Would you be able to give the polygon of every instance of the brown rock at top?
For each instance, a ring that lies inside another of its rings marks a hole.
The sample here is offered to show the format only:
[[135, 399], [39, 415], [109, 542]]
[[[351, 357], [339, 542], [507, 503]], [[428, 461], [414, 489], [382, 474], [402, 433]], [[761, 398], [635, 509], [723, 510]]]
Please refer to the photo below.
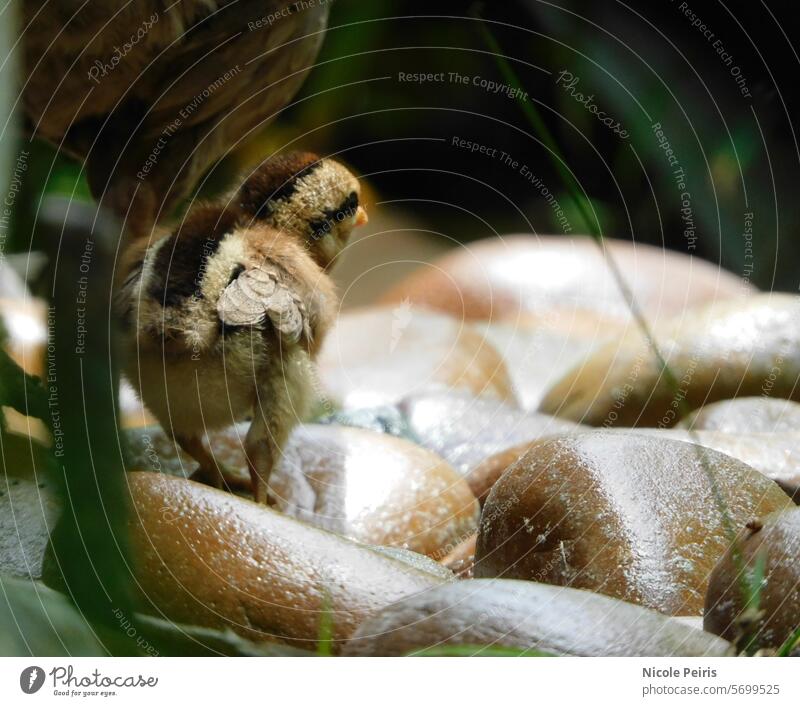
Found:
[[[513, 235], [482, 240], [463, 246], [419, 269], [387, 292], [382, 301], [395, 304], [409, 297], [412, 303], [448, 313], [460, 319], [513, 320], [526, 311], [536, 313], [555, 308], [567, 312], [588, 312], [625, 322], [630, 319], [629, 309], [597, 244], [588, 236], [558, 236]], [[652, 246], [606, 238], [604, 244], [613, 256], [643, 312], [651, 320], [666, 318], [707, 302], [735, 298], [753, 290], [738, 278], [708, 262]]]
[[409, 598], [381, 611], [361, 625], [343, 650], [346, 655], [361, 656], [373, 655], [398, 656], [434, 648], [463, 646], [480, 656], [482, 646], [546, 652], [550, 654], [588, 656], [725, 656], [730, 650], [730, 644], [714, 636], [692, 628], [647, 609], [590, 592], [525, 581], [503, 580], [468, 580], [448, 584]]
[[631, 327], [623, 339], [605, 345], [567, 374], [550, 389], [539, 406], [539, 411], [595, 426], [613, 426], [672, 427], [681, 419], [685, 412], [713, 402], [738, 396], [766, 395], [789, 398], [800, 397], [800, 297], [786, 294], [759, 294], [742, 301], [724, 302], [691, 312], [654, 331], [659, 348], [670, 368], [674, 381], [673, 385], [641, 332]]
[[750, 519], [793, 506], [790, 500], [772, 481], [737, 460], [714, 451], [678, 441], [639, 435], [597, 431], [560, 437], [520, 448], [520, 455], [494, 485], [483, 508], [476, 549], [474, 576], [516, 578], [588, 589], [674, 615], [700, 614], [711, 568], [729, 546], [722, 514], [714, 500], [710, 472], [733, 528], [743, 527]]
[[133, 511], [130, 523], [131, 549], [143, 609], [179, 622], [233, 631], [253, 641], [276, 641], [313, 650], [319, 638], [324, 614], [329, 612], [334, 649], [350, 636], [357, 626], [374, 612], [412, 594], [440, 585], [443, 579], [334, 534], [310, 526], [239, 497], [186, 480], [153, 473], [131, 473], [129, 477]]
[[465, 390], [476, 396], [488, 396], [515, 403], [512, 385], [502, 358], [484, 336], [463, 322], [444, 315], [428, 312], [407, 303], [395, 307], [371, 308], [350, 311], [340, 316], [334, 329], [325, 340], [318, 363], [321, 382], [329, 406], [341, 405], [346, 408], [359, 408], [390, 404], [409, 394], [430, 390]]
[[731, 434], [800, 434], [800, 403], [789, 400], [759, 396], [725, 400], [703, 406], [681, 421], [678, 426], [682, 428]]
[[[748, 638], [754, 638], [758, 648], [780, 648], [800, 626], [800, 508], [771, 515], [743, 530], [739, 537], [739, 549], [741, 562], [737, 564], [731, 551], [726, 552], [714, 568], [711, 575], [705, 603], [704, 629], [733, 641], [747, 642]], [[744, 638], [741, 627], [748, 624], [747, 616], [740, 616], [749, 603], [742, 591], [742, 577], [747, 581], [753, 574], [760, 555], [764, 561], [764, 581], [759, 594], [760, 615], [750, 625], [750, 632]], [[739, 567], [745, 571], [740, 574]]]

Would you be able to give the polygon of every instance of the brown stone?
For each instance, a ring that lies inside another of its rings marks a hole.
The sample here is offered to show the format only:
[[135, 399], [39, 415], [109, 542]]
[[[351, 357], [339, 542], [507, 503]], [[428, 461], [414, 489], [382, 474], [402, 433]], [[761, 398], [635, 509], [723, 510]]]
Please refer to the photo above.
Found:
[[393, 307], [354, 310], [341, 315], [334, 329], [326, 338], [319, 360], [323, 402], [327, 407], [364, 408], [393, 403], [409, 394], [435, 389], [465, 390], [476, 396], [483, 395], [515, 403], [511, 382], [502, 359], [486, 337], [462, 322], [447, 316], [424, 311], [408, 303]]
[[[391, 285], [402, 280], [415, 270], [418, 262], [426, 262], [440, 256], [449, 247], [446, 241], [426, 229], [427, 223], [415, 217], [415, 212], [408, 209], [382, 207], [374, 209], [371, 205], [381, 200], [381, 195], [372, 189], [369, 180], [361, 180], [361, 203], [366, 205], [369, 215], [369, 222], [355, 230], [349, 238], [345, 256], [337, 258], [335, 265], [330, 273], [342, 297], [341, 304], [343, 310], [373, 305], [381, 294]], [[413, 252], [413, 259], [408, 256]]]
[[487, 499], [492, 488], [506, 470], [519, 459], [526, 449], [539, 443], [536, 441], [510, 448], [488, 457], [473, 470], [469, 476], [470, 486], [482, 507]]
[[[446, 553], [445, 549], [476, 530], [479, 511], [478, 504], [466, 481], [438, 456], [405, 440], [372, 431], [333, 425], [301, 425], [295, 429], [281, 459], [270, 477], [270, 499], [275, 509], [314, 525], [371, 545], [393, 545], [438, 558]], [[129, 432], [132, 449], [131, 467], [188, 476], [195, 470], [195, 462], [179, 452], [158, 426]], [[247, 488], [248, 476], [243, 446], [247, 425], [240, 425], [211, 435], [210, 446], [217, 461], [240, 475], [243, 488]]]
[[[516, 320], [522, 313], [557, 309], [579, 315], [587, 312], [625, 322], [630, 320], [629, 309], [597, 244], [588, 236], [562, 236], [512, 235], [478, 241], [453, 251], [425, 266], [389, 290], [381, 301], [396, 304], [408, 298], [414, 304], [449, 313], [459, 319]], [[603, 244], [613, 256], [643, 312], [651, 320], [677, 315], [698, 304], [736, 298], [753, 289], [735, 276], [720, 270], [716, 265], [657, 247], [606, 238]]]
[[475, 550], [477, 533], [475, 533], [452, 549], [440, 562], [460, 578], [465, 579], [472, 578], [473, 574]]
[[329, 619], [335, 651], [370, 614], [412, 594], [438, 586], [443, 579], [334, 534], [310, 526], [248, 500], [186, 480], [153, 473], [131, 473], [129, 479], [133, 509], [130, 531], [137, 583], [145, 610], [178, 622], [233, 631], [253, 641], [276, 641], [313, 650], [321, 634], [321, 626]]
[[668, 325], [655, 329], [655, 338], [675, 380], [673, 385], [641, 332], [632, 327], [624, 338], [607, 344], [566, 375], [550, 389], [540, 404], [539, 411], [595, 426], [613, 426], [672, 427], [681, 419], [685, 412], [709, 403], [738, 396], [769, 395], [775, 397], [800, 398], [800, 297], [784, 294], [758, 294], [740, 302], [722, 302], [678, 318]]
[[752, 518], [792, 506], [788, 497], [771, 481], [739, 461], [712, 450], [669, 439], [656, 439], [641, 435], [598, 431], [552, 438], [520, 449], [519, 456], [493, 486], [482, 512], [475, 558], [475, 577], [517, 578], [588, 589], [676, 616], [701, 613], [709, 572], [730, 543], [721, 509], [717, 507], [711, 477], [733, 528], [741, 527]]
[[714, 636], [692, 628], [650, 610], [594, 593], [532, 582], [502, 580], [470, 580], [451, 583], [414, 596], [383, 610], [361, 625], [344, 649], [344, 654], [358, 656], [376, 655], [398, 656], [438, 647], [463, 646], [480, 656], [482, 646], [546, 652], [550, 654], [588, 656], [724, 656], [729, 652], [730, 644]]
[[280, 463], [270, 479], [271, 496], [280, 511], [309, 523], [368, 544], [398, 546], [438, 558], [447, 547], [476, 530], [479, 512], [478, 504], [466, 482], [440, 457], [405, 440], [372, 431], [336, 426], [308, 425], [296, 429]]
[[[704, 628], [731, 641], [747, 642], [750, 637], [755, 639], [755, 648], [780, 648], [800, 627], [800, 508], [774, 514], [740, 531], [738, 547], [741, 561], [735, 561], [733, 552], [729, 550], [720, 560], [712, 571], [705, 603]], [[748, 606], [748, 594], [743, 593], [742, 577], [752, 577], [759, 556], [764, 560], [764, 581], [759, 594], [759, 614], [752, 620], [743, 612]], [[739, 567], [744, 568], [744, 572], [740, 574]]]

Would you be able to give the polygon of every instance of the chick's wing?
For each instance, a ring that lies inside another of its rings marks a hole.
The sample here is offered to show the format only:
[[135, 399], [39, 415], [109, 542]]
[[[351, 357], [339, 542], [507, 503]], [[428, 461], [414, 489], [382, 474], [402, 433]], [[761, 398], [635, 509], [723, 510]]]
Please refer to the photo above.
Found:
[[267, 317], [285, 342], [297, 343], [303, 335], [310, 337], [310, 329], [306, 309], [302, 301], [283, 280], [283, 275], [279, 268], [266, 264], [245, 270], [228, 285], [219, 298], [217, 308], [220, 320], [225, 324], [233, 326], [251, 326], [263, 323]]

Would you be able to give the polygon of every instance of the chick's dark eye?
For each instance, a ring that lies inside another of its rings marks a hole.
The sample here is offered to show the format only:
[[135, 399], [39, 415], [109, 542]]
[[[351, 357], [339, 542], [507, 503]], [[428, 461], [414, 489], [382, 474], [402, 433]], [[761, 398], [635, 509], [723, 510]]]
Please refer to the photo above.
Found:
[[351, 192], [344, 200], [336, 211], [332, 215], [332, 219], [338, 223], [354, 216], [359, 205], [358, 200], [358, 196], [355, 192]]
[[359, 205], [359, 201], [358, 196], [355, 192], [351, 192], [345, 200], [342, 207], [342, 211], [346, 212], [348, 215], [352, 215], [357, 209]]

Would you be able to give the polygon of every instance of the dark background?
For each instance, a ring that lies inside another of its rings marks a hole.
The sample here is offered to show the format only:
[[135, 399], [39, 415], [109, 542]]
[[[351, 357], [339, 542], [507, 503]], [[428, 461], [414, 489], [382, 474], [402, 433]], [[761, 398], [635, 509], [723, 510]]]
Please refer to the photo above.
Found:
[[[717, 262], [766, 289], [797, 289], [799, 152], [795, 127], [798, 102], [797, 24], [790, 3], [692, 1], [687, 6], [700, 17], [739, 67], [751, 97], [743, 96], [729, 68], [681, 9], [681, 0], [626, 3], [509, 1], [500, 3], [338, 0], [332, 7], [330, 26], [319, 61], [295, 102], [258, 139], [214, 168], [203, 195], [226, 189], [241, 167], [259, 160], [267, 148], [302, 147], [340, 156], [368, 178], [377, 209], [409, 211], [433, 232], [463, 242], [497, 233], [532, 231], [555, 234], [565, 231], [541, 193], [515, 170], [498, 160], [451, 146], [454, 134], [509, 153], [538, 177], [565, 210], [572, 234], [588, 230], [567, 194], [567, 187], [516, 100], [475, 87], [448, 82], [423, 85], [397, 81], [398, 72], [450, 72], [504, 82], [473, 13], [479, 9], [551, 132], [594, 209], [604, 235], [667, 246]], [[42, 189], [70, 188], [77, 169], [63, 157], [45, 185], [52, 150], [40, 144], [31, 157], [30, 174], [23, 196], [27, 207], [19, 217], [17, 246], [27, 246], [30, 224]], [[686, 176], [696, 240], [685, 237], [680, 194], [651, 127], [659, 121]], [[631, 136], [622, 140], [556, 84], [556, 75], [564, 69], [581, 79], [576, 91], [594, 95], [594, 103], [624, 126]], [[746, 212], [752, 212], [753, 234], [750, 249], [744, 234]]]

